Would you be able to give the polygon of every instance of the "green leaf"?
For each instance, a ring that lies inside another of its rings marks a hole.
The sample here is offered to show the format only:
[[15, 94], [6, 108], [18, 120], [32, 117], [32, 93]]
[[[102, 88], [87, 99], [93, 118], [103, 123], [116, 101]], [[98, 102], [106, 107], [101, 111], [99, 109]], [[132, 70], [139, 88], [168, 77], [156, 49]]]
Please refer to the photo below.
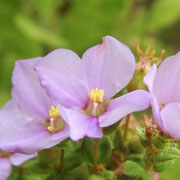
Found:
[[74, 178], [69, 174], [64, 173], [60, 174], [56, 173], [58, 174], [53, 174], [49, 176], [46, 180], [74, 180]]
[[19, 180], [43, 180], [40, 176], [36, 175], [26, 174], [21, 175], [18, 179]]
[[63, 170], [66, 171], [71, 170], [79, 166], [80, 166], [80, 165], [83, 161], [82, 153], [80, 148], [76, 149], [75, 151], [71, 151], [71, 153], [70, 153], [65, 157]]
[[[108, 138], [104, 136], [103, 138], [99, 139], [98, 140], [98, 148], [97, 152], [98, 156], [98, 163], [105, 163], [109, 158], [111, 154], [112, 149], [111, 144]], [[85, 137], [82, 144], [82, 151], [85, 158], [89, 163], [93, 164], [94, 160], [94, 139], [86, 137]]]
[[144, 167], [145, 162], [144, 159], [144, 155], [140, 154], [131, 154], [128, 159], [129, 160], [134, 161], [140, 165], [142, 167]]
[[132, 161], [129, 161], [129, 160], [125, 162], [124, 171], [125, 174], [132, 176], [136, 176], [144, 179], [145, 180], [152, 180], [152, 177], [138, 164]]

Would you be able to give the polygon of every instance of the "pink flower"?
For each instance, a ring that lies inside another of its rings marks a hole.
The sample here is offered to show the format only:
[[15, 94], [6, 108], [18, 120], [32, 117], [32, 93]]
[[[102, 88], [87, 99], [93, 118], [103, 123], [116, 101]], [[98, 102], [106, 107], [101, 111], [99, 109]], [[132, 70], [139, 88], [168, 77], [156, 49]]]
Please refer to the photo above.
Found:
[[113, 96], [125, 87], [131, 79], [135, 70], [135, 60], [133, 55], [129, 48], [114, 38], [109, 36], [103, 38], [103, 45], [97, 45], [87, 50], [82, 57], [82, 61], [73, 51], [65, 49], [58, 49], [45, 56], [35, 67], [36, 70], [41, 81], [42, 86], [50, 97], [58, 104], [58, 108], [62, 118], [69, 124], [70, 130], [70, 137], [74, 140], [78, 140], [86, 136], [97, 138], [102, 137], [102, 127], [106, 127], [115, 123], [128, 114], [137, 111], [145, 110], [150, 104], [150, 97], [148, 92], [142, 90], [138, 90], [112, 100]]
[[[42, 149], [51, 147], [59, 143], [66, 138], [69, 137], [69, 129], [68, 124], [64, 122], [60, 116], [55, 103], [46, 95], [41, 86], [38, 78], [33, 68], [34, 64], [41, 61], [43, 58], [33, 58], [35, 59], [17, 61], [13, 73], [12, 81], [13, 85], [12, 94], [13, 99], [8, 102], [0, 111], [0, 149], [6, 152], [13, 153], [19, 153], [32, 154]], [[54, 127], [55, 134], [48, 131], [53, 125]]]
[[151, 71], [145, 76], [144, 81], [146, 84], [148, 88], [152, 98], [152, 107], [154, 119], [155, 121], [164, 132], [174, 138], [179, 139], [180, 139], [180, 79], [179, 81], [180, 75], [180, 52], [175, 55], [169, 57], [165, 59], [157, 70], [155, 63]]

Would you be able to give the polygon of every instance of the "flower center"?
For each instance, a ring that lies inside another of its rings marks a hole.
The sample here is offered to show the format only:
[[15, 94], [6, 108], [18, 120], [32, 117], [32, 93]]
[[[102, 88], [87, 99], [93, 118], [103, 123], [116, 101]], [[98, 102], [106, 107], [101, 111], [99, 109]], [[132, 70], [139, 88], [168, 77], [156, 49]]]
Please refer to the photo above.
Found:
[[90, 98], [89, 102], [85, 111], [85, 113], [87, 113], [89, 115], [93, 116], [97, 116], [97, 117], [101, 115], [102, 115], [105, 110], [105, 108], [103, 102], [104, 94], [104, 90], [96, 88], [95, 91], [93, 88], [91, 91], [89, 96]]
[[57, 106], [56, 108], [53, 106], [51, 106], [51, 109], [49, 111], [49, 121], [43, 121], [43, 124], [48, 128], [46, 129], [52, 133], [56, 133], [62, 130], [64, 127], [66, 123], [65, 122], [61, 117]]

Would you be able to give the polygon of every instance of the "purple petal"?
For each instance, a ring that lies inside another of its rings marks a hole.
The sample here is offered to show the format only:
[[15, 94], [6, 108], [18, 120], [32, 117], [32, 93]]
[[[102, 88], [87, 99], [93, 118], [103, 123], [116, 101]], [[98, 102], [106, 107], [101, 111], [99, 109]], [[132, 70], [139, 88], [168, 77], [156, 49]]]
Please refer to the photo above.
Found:
[[180, 139], [180, 103], [171, 103], [164, 107], [162, 111], [161, 110], [161, 115], [163, 122], [163, 128], [164, 132], [168, 134], [172, 137], [178, 139]]
[[153, 90], [152, 92], [153, 88], [154, 82], [155, 75], [156, 77], [157, 68], [156, 64], [154, 64], [150, 72], [146, 74], [146, 76], [144, 78], [144, 82], [147, 86], [151, 96], [151, 103], [153, 115], [155, 121], [160, 127], [161, 128], [163, 127], [162, 122], [162, 120], [160, 114], [160, 108], [156, 97], [155, 96]]
[[144, 78], [144, 82], [147, 86], [149, 91], [151, 92], [153, 89], [154, 78], [156, 74], [157, 70], [157, 68], [156, 64], [153, 64], [153, 66], [151, 70], [150, 69], [150, 73], [149, 71]]
[[162, 119], [160, 113], [160, 108], [156, 98], [152, 92], [150, 93], [151, 95], [151, 99], [152, 97], [151, 103], [152, 109], [153, 117], [155, 121], [160, 128], [164, 128], [163, 127]]
[[134, 73], [135, 67], [135, 60], [134, 56], [128, 47], [119, 41], [112, 37], [108, 36], [107, 36], [103, 38], [103, 42], [102, 45], [97, 45], [87, 50], [84, 54], [82, 58], [85, 69], [89, 83], [89, 88], [91, 89], [96, 88], [103, 89], [105, 94], [104, 95], [105, 100], [110, 98], [114, 96], [114, 95], [125, 87], [131, 79]]
[[65, 108], [61, 106], [59, 106], [60, 113], [63, 118], [66, 122], [68, 122], [70, 129], [70, 136], [72, 140], [76, 141], [83, 138], [85, 136], [96, 138], [100, 138], [103, 136], [102, 131], [102, 130], [99, 126], [98, 120], [96, 117], [90, 116], [87, 115], [79, 111], [68, 109]]
[[24, 162], [37, 156], [37, 153], [33, 154], [34, 155], [29, 155], [17, 153], [15, 153], [11, 155], [10, 158], [11, 163], [15, 166], [18, 166], [24, 163]]
[[82, 67], [82, 64], [80, 58], [73, 52], [69, 50], [63, 49], [57, 49], [52, 52], [45, 57], [44, 57], [43, 61], [37, 64], [35, 68], [39, 76], [42, 85], [47, 92], [57, 103], [69, 108], [69, 107], [77, 109], [83, 109], [86, 105], [88, 101], [89, 96], [88, 91], [89, 93], [86, 77]]
[[38, 118], [44, 119], [48, 118], [48, 112], [52, 104], [52, 103], [49, 98], [45, 93], [42, 88], [39, 80], [36, 73], [33, 68], [34, 64], [40, 61], [41, 61], [42, 58], [32, 58], [34, 59], [27, 60], [23, 60], [17, 61], [14, 69], [13, 74], [12, 80], [13, 86], [12, 94], [13, 98], [18, 106], [25, 112], [31, 116]]
[[45, 126], [39, 121], [35, 120], [31, 117], [26, 115], [21, 111], [18, 108], [13, 101], [9, 101], [3, 108], [0, 112], [0, 127], [1, 125], [0, 134], [0, 149], [1, 149], [6, 152], [16, 153], [16, 152], [20, 153], [22, 152], [23, 153], [32, 154], [39, 150], [44, 145], [46, 140], [49, 135], [49, 134], [46, 130]]
[[154, 84], [153, 91], [157, 99], [159, 104], [166, 104], [174, 102], [180, 102], [180, 83], [179, 79], [180, 75], [180, 52], [173, 56], [171, 56], [169, 57], [164, 60], [160, 66], [157, 72], [154, 80]]
[[65, 139], [70, 137], [70, 134], [69, 125], [66, 124], [62, 130], [57, 133], [53, 134], [50, 136], [49, 135], [48, 141], [44, 147], [42, 148], [45, 149], [50, 148], [58, 144]]
[[54, 134], [51, 134], [51, 133], [47, 131], [46, 126], [42, 124], [40, 120], [36, 119], [34, 119], [22, 113], [18, 108], [13, 101], [9, 101], [5, 106], [0, 112], [0, 127], [1, 125], [0, 134], [0, 149], [1, 149], [6, 152], [14, 153], [18, 153], [33, 154], [38, 151], [42, 149], [51, 147], [57, 144], [66, 138], [69, 137], [69, 128], [65, 126], [63, 130], [58, 133]]
[[11, 164], [8, 158], [2, 157], [0, 157], [0, 178], [1, 180], [5, 180], [10, 176], [11, 172], [12, 169]]
[[148, 92], [143, 90], [137, 90], [120, 97], [113, 100], [108, 104], [106, 111], [103, 115], [101, 115], [99, 119], [100, 125], [100, 127], [106, 127], [111, 125], [115, 123], [125, 116], [133, 112], [140, 111], [144, 110], [150, 106], [150, 96]]

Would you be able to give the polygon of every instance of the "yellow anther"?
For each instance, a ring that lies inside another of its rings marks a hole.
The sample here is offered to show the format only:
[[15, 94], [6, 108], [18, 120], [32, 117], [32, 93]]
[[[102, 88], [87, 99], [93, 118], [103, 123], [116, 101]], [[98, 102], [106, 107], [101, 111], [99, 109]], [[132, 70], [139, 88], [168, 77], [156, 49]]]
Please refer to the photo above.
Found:
[[50, 126], [49, 127], [48, 125], [47, 130], [51, 132], [53, 131], [53, 128]]
[[55, 119], [59, 117], [60, 115], [58, 108], [57, 106], [56, 108], [53, 106], [51, 106], [51, 109], [49, 111], [49, 117]]
[[96, 103], [102, 103], [103, 101], [104, 94], [104, 90], [99, 89], [98, 91], [98, 88], [94, 89], [96, 90], [93, 89], [91, 90], [90, 95], [90, 100]]

